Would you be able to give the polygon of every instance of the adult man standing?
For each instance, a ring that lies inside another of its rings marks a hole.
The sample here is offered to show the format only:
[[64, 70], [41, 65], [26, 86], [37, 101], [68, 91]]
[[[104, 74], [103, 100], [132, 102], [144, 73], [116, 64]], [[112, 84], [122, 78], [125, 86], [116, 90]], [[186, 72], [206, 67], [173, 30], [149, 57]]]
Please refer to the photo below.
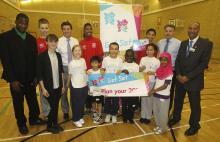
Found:
[[176, 83], [176, 87], [174, 103], [174, 110], [173, 119], [169, 121], [169, 125], [173, 125], [180, 121], [183, 104], [186, 92], [188, 95], [191, 111], [189, 123], [190, 124], [190, 128], [185, 131], [185, 135], [188, 136], [196, 134], [200, 128], [200, 124], [199, 123], [201, 115], [200, 96], [200, 92], [204, 87], [204, 71], [208, 64], [211, 56], [211, 53], [213, 44], [208, 39], [204, 39], [202, 38], [198, 35], [200, 30], [200, 23], [196, 22], [189, 24], [188, 31], [188, 37], [190, 38], [182, 42], [181, 43], [178, 55], [176, 60], [176, 64], [175, 68], [177, 81]]
[[175, 66], [175, 62], [179, 49], [181, 41], [175, 38], [174, 39], [175, 31], [175, 26], [170, 24], [168, 24], [164, 26], [165, 34], [165, 38], [161, 39], [158, 43], [159, 51], [160, 53], [165, 52], [167, 52], [171, 54], [172, 61], [172, 65], [174, 73], [173, 75], [171, 87], [170, 92], [170, 104], [169, 111], [171, 110], [174, 96], [175, 84], [176, 81], [174, 68]]
[[40, 112], [37, 100], [36, 91], [36, 69], [37, 51], [37, 47], [36, 40], [33, 36], [26, 32], [28, 27], [29, 19], [27, 15], [21, 13], [16, 16], [16, 22], [15, 20], [16, 27], [11, 30], [6, 32], [1, 35], [1, 47], [3, 52], [1, 57], [2, 59], [3, 71], [2, 78], [10, 83], [10, 89], [12, 97], [14, 109], [18, 127], [21, 134], [28, 134], [28, 129], [26, 125], [26, 118], [24, 114], [24, 96], [25, 96], [29, 109], [29, 125], [36, 125], [43, 124], [43, 121], [39, 117]]
[[[74, 45], [78, 45], [79, 43], [77, 39], [72, 37], [72, 26], [70, 22], [66, 21], [61, 24], [61, 28], [63, 33], [63, 36], [60, 38], [59, 39], [58, 44], [57, 51], [61, 54], [62, 58], [64, 73], [64, 87], [67, 88], [68, 70], [68, 65], [71, 60], [72, 62], [72, 48]], [[64, 115], [63, 116], [65, 120], [69, 119], [69, 104], [68, 100], [67, 91], [61, 96], [61, 104], [62, 110]]]

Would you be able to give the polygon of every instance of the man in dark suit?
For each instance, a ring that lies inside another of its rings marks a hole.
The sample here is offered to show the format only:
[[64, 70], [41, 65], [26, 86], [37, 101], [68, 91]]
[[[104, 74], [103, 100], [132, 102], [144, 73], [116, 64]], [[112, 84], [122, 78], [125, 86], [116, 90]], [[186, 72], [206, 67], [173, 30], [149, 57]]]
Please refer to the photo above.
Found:
[[211, 56], [212, 46], [212, 42], [211, 42], [207, 39], [202, 38], [198, 36], [200, 29], [200, 23], [196, 22], [193, 23], [188, 26], [188, 33], [189, 39], [186, 40], [182, 42], [181, 43], [180, 47], [176, 61], [175, 68], [177, 81], [176, 83], [176, 87], [174, 103], [174, 111], [173, 118], [169, 122], [170, 125], [173, 125], [180, 121], [185, 95], [187, 92], [189, 100], [191, 111], [189, 123], [190, 124], [190, 128], [185, 131], [185, 135], [188, 136], [196, 134], [200, 128], [200, 124], [199, 123], [201, 115], [200, 96], [200, 92], [204, 87], [204, 71], [208, 64]]
[[33, 36], [26, 32], [28, 26], [29, 18], [25, 14], [21, 13], [16, 16], [16, 27], [11, 30], [4, 33], [0, 35], [1, 54], [1, 58], [3, 67], [3, 71], [2, 78], [10, 83], [10, 89], [13, 101], [14, 110], [15, 112], [15, 116], [17, 120], [17, 124], [19, 128], [20, 133], [24, 134], [28, 134], [28, 129], [26, 125], [26, 118], [24, 114], [24, 96], [25, 96], [29, 109], [29, 124], [34, 125], [43, 124], [43, 120], [39, 118], [39, 108], [36, 95], [36, 65], [37, 51], [36, 40]]

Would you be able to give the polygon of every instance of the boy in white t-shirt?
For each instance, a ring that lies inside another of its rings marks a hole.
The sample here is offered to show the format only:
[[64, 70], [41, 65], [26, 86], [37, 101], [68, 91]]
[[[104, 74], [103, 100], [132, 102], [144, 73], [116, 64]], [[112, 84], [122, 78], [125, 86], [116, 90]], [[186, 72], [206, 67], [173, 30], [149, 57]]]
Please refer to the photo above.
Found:
[[160, 55], [160, 61], [161, 63], [159, 68], [157, 69], [156, 74], [156, 83], [154, 87], [149, 93], [149, 95], [153, 95], [153, 110], [157, 127], [155, 128], [154, 129], [155, 134], [161, 134], [167, 131], [168, 127], [167, 125], [168, 121], [168, 114], [170, 99], [170, 91], [173, 74], [172, 67], [171, 59], [171, 55], [169, 53], [165, 52]]
[[[103, 59], [101, 72], [110, 73], [120, 74], [121, 72], [122, 63], [123, 63], [122, 59], [118, 56], [119, 52], [119, 47], [118, 43], [114, 42], [111, 42], [109, 46], [109, 56], [108, 56]], [[105, 97], [104, 109], [106, 114], [105, 122], [109, 123], [112, 118], [112, 123], [116, 123], [117, 121], [117, 115], [116, 117], [119, 107], [119, 97]]]
[[[147, 45], [146, 50], [146, 54], [147, 56], [141, 58], [140, 65], [140, 71], [148, 74], [149, 76], [149, 89], [150, 91], [153, 87], [155, 83], [155, 73], [157, 69], [160, 65], [160, 61], [155, 57], [157, 55], [158, 49], [157, 45], [151, 43]], [[153, 97], [151, 96], [147, 96], [145, 97], [141, 97], [141, 117], [140, 122], [143, 123], [147, 124], [150, 123], [150, 119], [152, 118], [153, 104]]]
[[[89, 89], [89, 93], [92, 97], [92, 104], [93, 118], [93, 122], [96, 123], [100, 123], [102, 120], [102, 106], [104, 98], [103, 95], [102, 97], [99, 91], [96, 91], [96, 86], [90, 86]], [[100, 72], [101, 58], [98, 56], [92, 56], [91, 60], [90, 58], [90, 63], [92, 68], [87, 71], [87, 72], [89, 75], [92, 74], [100, 74]]]
[[[126, 123], [127, 123], [128, 120], [130, 123], [134, 123], [134, 121], [133, 121], [135, 109], [137, 108], [138, 98], [139, 97], [132, 97], [128, 96], [130, 97], [124, 97], [120, 98], [122, 99], [122, 112], [123, 122]], [[122, 73], [128, 74], [134, 72], [139, 72], [139, 66], [136, 62], [135, 64], [135, 58], [134, 51], [132, 49], [128, 49], [127, 51], [126, 49], [125, 57], [125, 61], [122, 66]]]
[[71, 62], [69, 63], [68, 68], [69, 75], [67, 84], [70, 86], [70, 96], [72, 111], [72, 120], [76, 127], [83, 127], [81, 126], [85, 123], [83, 118], [84, 110], [84, 106], [86, 98], [88, 94], [87, 77], [86, 71], [87, 69], [85, 60], [82, 58], [81, 57], [82, 53], [81, 48], [79, 45], [75, 45], [74, 47], [73, 45], [72, 51], [73, 57]]

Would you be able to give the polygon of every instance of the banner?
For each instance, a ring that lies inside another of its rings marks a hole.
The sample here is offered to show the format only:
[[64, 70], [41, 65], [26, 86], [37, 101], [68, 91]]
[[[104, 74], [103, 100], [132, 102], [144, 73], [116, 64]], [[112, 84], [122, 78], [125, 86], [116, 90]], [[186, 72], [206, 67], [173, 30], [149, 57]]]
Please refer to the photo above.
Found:
[[[101, 39], [104, 52], [108, 52], [109, 50], [109, 44], [112, 42], [116, 42], [120, 45], [120, 50], [126, 50], [133, 46], [133, 43], [138, 40], [138, 39], [137, 27], [139, 30], [140, 24], [137, 22], [138, 18], [135, 18], [132, 5], [120, 4], [101, 4], [100, 7], [100, 39]], [[138, 24], [136, 28], [136, 24], [136, 23]]]
[[123, 73], [119, 75], [117, 75], [113, 73], [108, 73], [104, 75], [96, 74], [90, 74], [89, 76], [89, 80], [90, 94], [94, 96], [98, 96], [102, 95], [112, 97], [119, 97], [140, 96], [146, 96], [148, 95], [149, 87], [149, 82], [147, 74], [142, 74], [144, 73], [136, 72], [138, 73], [133, 73], [125, 74]]

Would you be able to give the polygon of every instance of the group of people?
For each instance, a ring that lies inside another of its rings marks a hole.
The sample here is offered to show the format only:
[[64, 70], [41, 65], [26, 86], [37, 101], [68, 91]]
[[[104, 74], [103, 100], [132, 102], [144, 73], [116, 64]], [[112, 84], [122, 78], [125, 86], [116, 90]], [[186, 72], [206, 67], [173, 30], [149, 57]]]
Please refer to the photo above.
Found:
[[[42, 125], [47, 123], [47, 131], [55, 134], [64, 130], [58, 123], [58, 112], [60, 98], [64, 121], [69, 119], [69, 106], [71, 106], [73, 124], [77, 127], [82, 127], [85, 122], [83, 118], [85, 107], [87, 112], [92, 112], [92, 116], [93, 122], [99, 124], [103, 118], [103, 107], [105, 115], [105, 123], [116, 123], [120, 104], [122, 105], [122, 115], [124, 123], [134, 123], [134, 112], [140, 105], [141, 111], [140, 123], [149, 124], [154, 115], [156, 126], [154, 129], [155, 134], [161, 134], [167, 131], [169, 125], [174, 125], [180, 121], [184, 98], [187, 92], [189, 98], [191, 111], [189, 124], [190, 128], [186, 130], [185, 135], [188, 136], [196, 134], [200, 128], [199, 122], [201, 117], [200, 92], [204, 87], [204, 71], [207, 66], [211, 56], [212, 46], [212, 42], [199, 36], [200, 26], [200, 22], [194, 22], [189, 25], [188, 30], [188, 39], [182, 42], [174, 37], [175, 30], [175, 26], [169, 24], [164, 26], [165, 37], [155, 44], [156, 30], [152, 28], [147, 30], [146, 37], [149, 41], [148, 45], [139, 51], [134, 51], [131, 49], [126, 50], [124, 60], [119, 57], [119, 44], [115, 42], [110, 43], [108, 55], [104, 57], [101, 41], [92, 35], [92, 26], [89, 22], [84, 25], [83, 34], [84, 38], [80, 42], [75, 38], [72, 37], [72, 25], [67, 20], [60, 25], [64, 36], [59, 38], [54, 34], [49, 34], [49, 24], [48, 20], [43, 18], [39, 20], [39, 26], [40, 36], [36, 39], [31, 35], [27, 31], [29, 20], [27, 15], [21, 13], [16, 16], [16, 27], [11, 30], [1, 34], [0, 39], [1, 59], [3, 67], [3, 71], [2, 78], [10, 84], [10, 89], [16, 118], [18, 127], [21, 134], [28, 134], [28, 129], [26, 123], [27, 120], [24, 114], [24, 97], [26, 98], [29, 109], [29, 125]], [[150, 90], [146, 97], [115, 97], [93, 96], [93, 91], [88, 85], [88, 75], [93, 74], [101, 74], [112, 73], [119, 74], [123, 73], [128, 74], [132, 72], [143, 72], [149, 74], [149, 86]], [[43, 119], [39, 118], [40, 111], [36, 94], [36, 87], [39, 83], [39, 88]], [[168, 114], [173, 107], [173, 117], [169, 120]], [[70, 91], [70, 102], [68, 99], [68, 88]]]

